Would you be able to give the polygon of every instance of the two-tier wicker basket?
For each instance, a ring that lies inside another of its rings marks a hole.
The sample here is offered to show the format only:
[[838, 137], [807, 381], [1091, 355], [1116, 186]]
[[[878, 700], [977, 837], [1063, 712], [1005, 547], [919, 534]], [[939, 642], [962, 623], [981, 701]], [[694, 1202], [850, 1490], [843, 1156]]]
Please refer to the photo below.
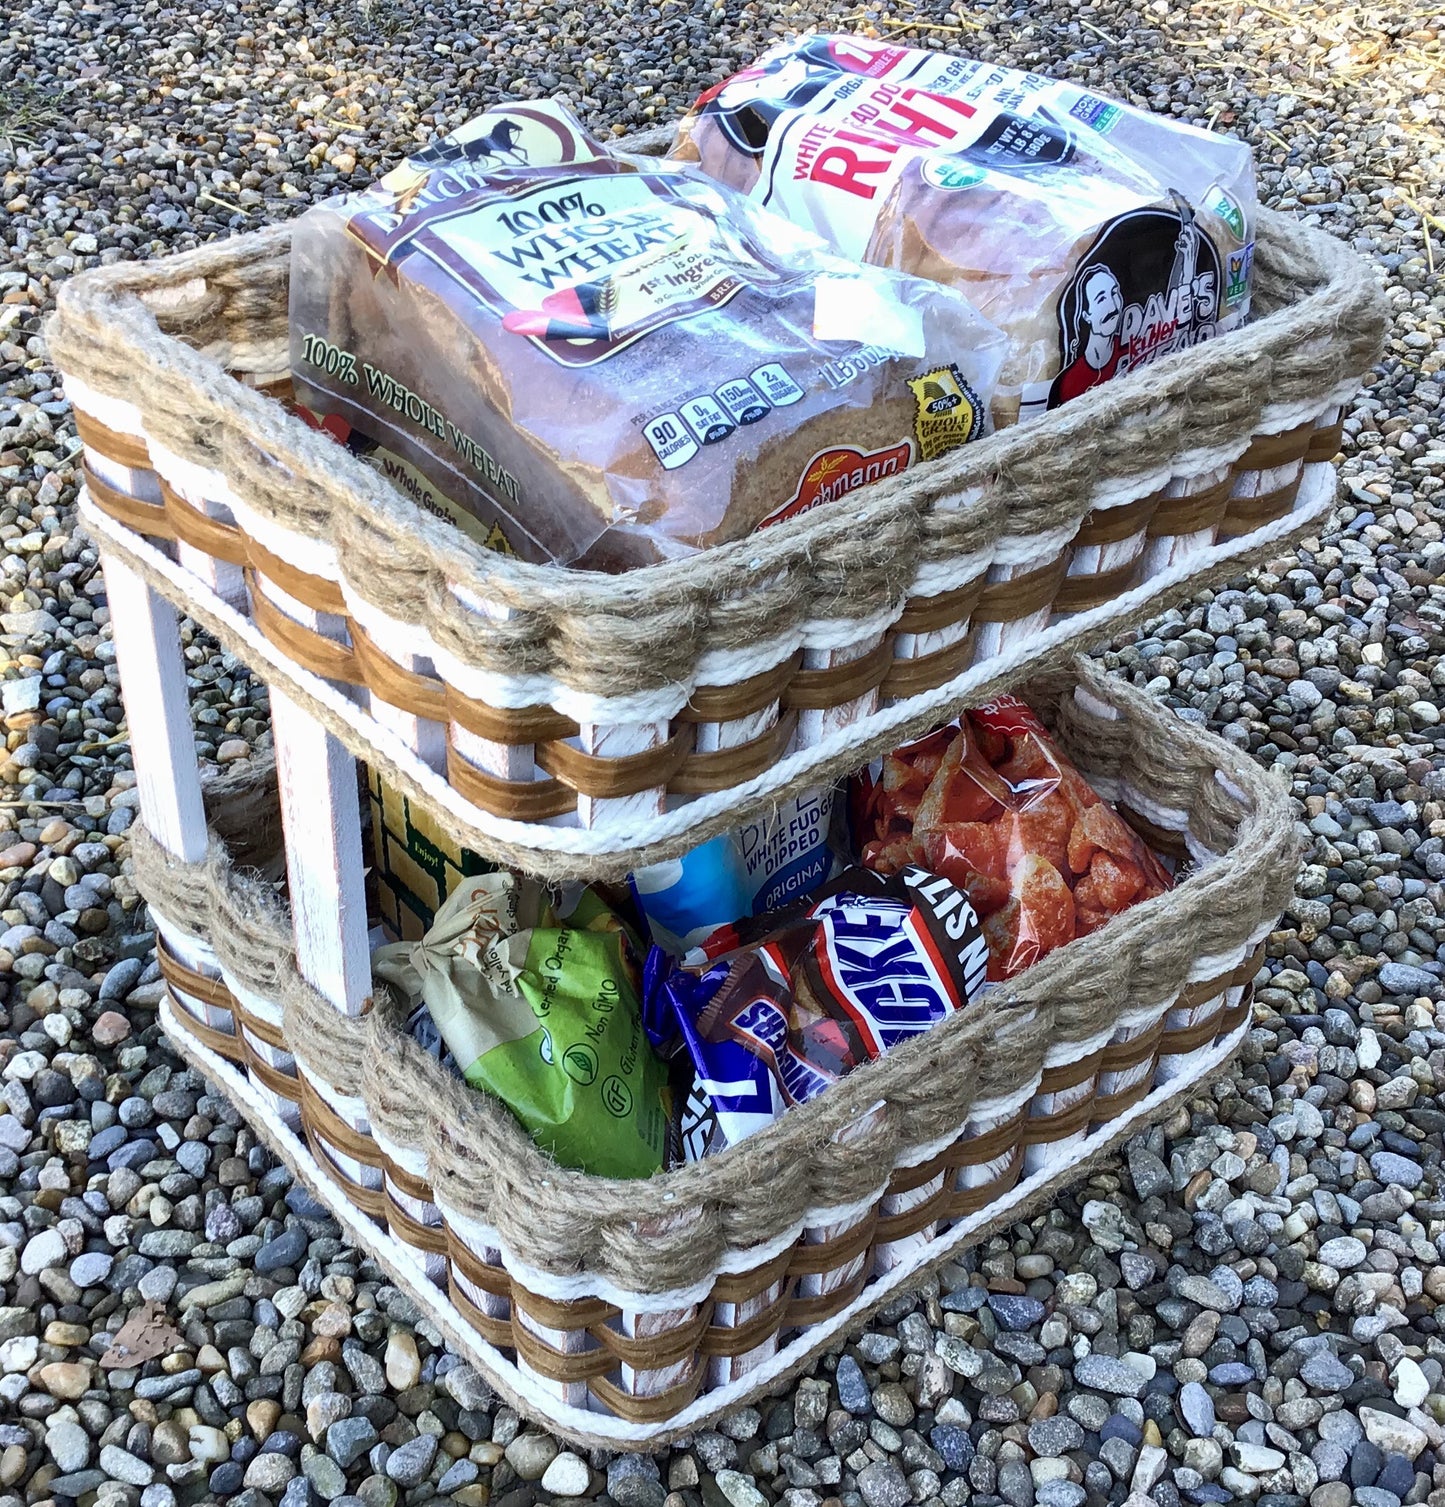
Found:
[[[169, 1033], [500, 1392], [566, 1437], [613, 1447], [649, 1448], [778, 1385], [914, 1276], [1033, 1209], [1095, 1156], [1186, 1099], [1241, 1041], [1261, 949], [1292, 889], [1296, 846], [1286, 799], [1247, 757], [1073, 657], [1186, 594], [1287, 553], [1330, 509], [1341, 415], [1382, 339], [1382, 301], [1360, 263], [1329, 237], [1261, 212], [1253, 324], [1052, 412], [732, 546], [614, 578], [488, 555], [285, 410], [288, 231], [276, 228], [154, 263], [91, 271], [64, 287], [50, 335], [85, 446], [84, 521], [103, 552], [143, 813], [132, 850], [172, 995], [162, 1014]], [[1091, 781], [1182, 868], [1178, 887], [1058, 951], [993, 995], [720, 1156], [639, 1182], [616, 1183], [556, 1167], [486, 1096], [464, 1088], [416, 1046], [372, 986], [356, 759], [478, 855], [553, 879], [616, 879], [847, 773], [1003, 688], [1022, 686]], [[202, 623], [271, 686], [286, 895], [208, 817], [190, 729], [176, 611]]]

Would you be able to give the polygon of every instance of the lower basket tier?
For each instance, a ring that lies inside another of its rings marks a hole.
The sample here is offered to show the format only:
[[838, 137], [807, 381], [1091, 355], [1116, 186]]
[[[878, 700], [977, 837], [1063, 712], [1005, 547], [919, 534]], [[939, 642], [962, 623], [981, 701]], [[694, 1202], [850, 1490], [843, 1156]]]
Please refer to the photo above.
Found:
[[[439, 1263], [429, 1231], [408, 1222], [393, 1192], [385, 1201], [386, 1219], [373, 1217], [310, 1132], [303, 1136], [262, 1083], [203, 1039], [192, 1015], [169, 998], [161, 1005], [161, 1023], [180, 1054], [222, 1090], [267, 1145], [328, 1208], [349, 1240], [370, 1254], [446, 1338], [517, 1410], [574, 1443], [615, 1449], [649, 1450], [706, 1426], [749, 1401], [777, 1390], [912, 1281], [1002, 1229], [1046, 1207], [1062, 1191], [1082, 1178], [1093, 1162], [1148, 1126], [1166, 1118], [1229, 1064], [1249, 1028], [1250, 986], [1244, 983], [1229, 991], [1235, 999], [1210, 1017], [1211, 1039], [1161, 1070], [1156, 1064], [1152, 1088], [1113, 1116], [1059, 1142], [1029, 1171], [1021, 1154], [987, 1203], [953, 1220], [940, 1219], [878, 1259], [852, 1285], [846, 1301], [826, 1318], [780, 1332], [762, 1359], [738, 1375], [695, 1395], [675, 1396], [675, 1406], [636, 1417], [611, 1410], [586, 1380], [586, 1352], [578, 1352], [578, 1379], [570, 1396], [529, 1364], [525, 1346], [503, 1345], [476, 1302], [479, 1261], [453, 1240]], [[644, 1337], [634, 1322], [631, 1336], [617, 1331], [620, 1346]], [[514, 1302], [521, 1294], [521, 1284], [514, 1276], [508, 1285]], [[668, 1402], [660, 1392], [651, 1401]]]

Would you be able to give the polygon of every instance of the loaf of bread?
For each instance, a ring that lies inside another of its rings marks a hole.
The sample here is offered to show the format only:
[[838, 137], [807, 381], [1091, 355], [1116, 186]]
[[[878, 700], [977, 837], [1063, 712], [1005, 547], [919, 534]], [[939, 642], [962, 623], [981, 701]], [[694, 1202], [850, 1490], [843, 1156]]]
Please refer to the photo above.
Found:
[[859, 38], [817, 36], [778, 45], [752, 66], [705, 93], [680, 125], [671, 154], [819, 234], [842, 255], [924, 276], [960, 289], [1011, 338], [994, 415], [1001, 423], [1042, 411], [1174, 350], [1208, 339], [1241, 322], [1248, 312], [1255, 191], [1248, 145], [1097, 97], [1079, 87], [945, 54], [903, 48]]
[[[838, 258], [816, 237], [683, 166], [610, 157], [555, 105], [535, 106], [514, 130], [510, 108], [472, 124], [459, 147], [412, 159], [369, 191], [315, 207], [298, 222], [292, 249], [292, 364], [299, 402], [322, 423], [367, 449], [398, 485], [481, 540], [530, 558], [616, 571], [727, 541], [983, 434], [1006, 341], [956, 290]], [[536, 118], [561, 124], [545, 137]]]

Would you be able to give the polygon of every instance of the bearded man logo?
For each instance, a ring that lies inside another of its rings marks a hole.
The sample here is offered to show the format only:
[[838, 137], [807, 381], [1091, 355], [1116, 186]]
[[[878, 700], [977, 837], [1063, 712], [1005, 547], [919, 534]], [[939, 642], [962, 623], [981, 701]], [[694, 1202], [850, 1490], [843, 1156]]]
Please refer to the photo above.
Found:
[[1125, 305], [1121, 287], [1113, 271], [1105, 266], [1094, 266], [1081, 272], [1079, 310], [1069, 364], [1056, 379], [1050, 406], [1067, 401], [1109, 380], [1115, 375], [1120, 355], [1118, 337]]

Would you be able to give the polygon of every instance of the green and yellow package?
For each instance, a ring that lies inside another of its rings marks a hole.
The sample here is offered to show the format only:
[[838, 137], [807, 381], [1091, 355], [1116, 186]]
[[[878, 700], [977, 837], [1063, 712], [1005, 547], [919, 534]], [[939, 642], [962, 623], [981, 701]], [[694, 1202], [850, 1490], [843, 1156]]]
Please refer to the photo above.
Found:
[[504, 872], [466, 878], [438, 909], [432, 927], [420, 941], [383, 947], [373, 957], [374, 972], [413, 1000], [421, 1000], [466, 1081], [504, 1102], [538, 1144], [560, 1164], [599, 1175], [624, 1178], [649, 1176], [663, 1165], [670, 1105], [666, 1073], [645, 1038], [641, 1019], [637, 941], [621, 920], [588, 890], [563, 922], [540, 886]]

